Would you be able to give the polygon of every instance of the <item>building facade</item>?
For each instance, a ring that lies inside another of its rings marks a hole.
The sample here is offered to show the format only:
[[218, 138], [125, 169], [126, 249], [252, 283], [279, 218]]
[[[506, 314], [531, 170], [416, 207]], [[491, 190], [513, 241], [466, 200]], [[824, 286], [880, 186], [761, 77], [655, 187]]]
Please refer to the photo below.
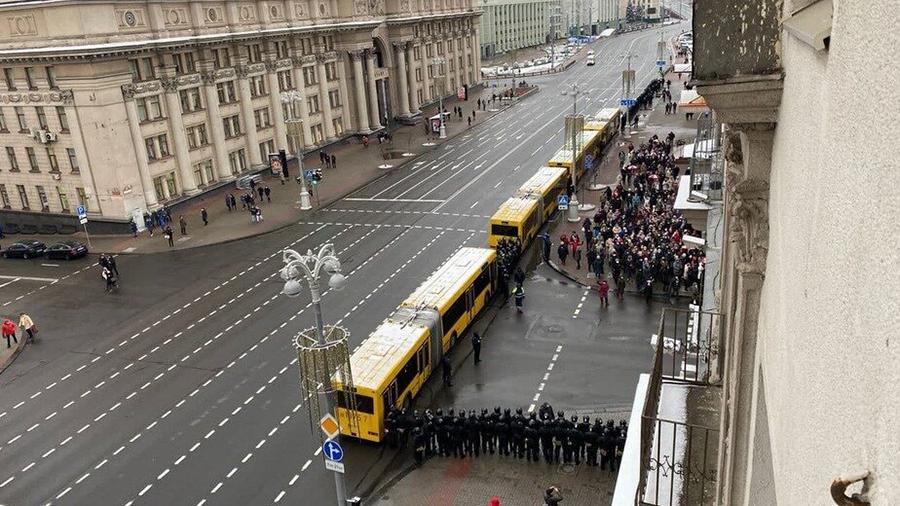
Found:
[[[71, 214], [81, 204], [95, 217], [127, 220], [138, 213], [192, 195], [266, 165], [269, 153], [315, 149], [351, 135], [368, 133], [383, 128], [387, 120], [413, 118], [421, 106], [480, 80], [479, 13], [472, 0], [278, 1], [113, 1], [37, 0], [0, 5], [0, 68], [4, 74], [0, 89], [0, 203], [4, 209]], [[281, 91], [297, 90], [303, 98], [288, 105], [282, 102]], [[303, 120], [291, 132], [285, 122], [289, 111]]]
[[[616, 28], [617, 22], [620, 18], [620, 0], [561, 0], [564, 22], [566, 28], [565, 32], [570, 35], [596, 35], [608, 28]], [[624, 19], [624, 10], [621, 10], [621, 18]]]
[[483, 57], [490, 58], [497, 54], [504, 53], [518, 49], [544, 44], [560, 35], [559, 16], [559, 0], [479, 0], [479, 6], [483, 13], [481, 20], [481, 53]]

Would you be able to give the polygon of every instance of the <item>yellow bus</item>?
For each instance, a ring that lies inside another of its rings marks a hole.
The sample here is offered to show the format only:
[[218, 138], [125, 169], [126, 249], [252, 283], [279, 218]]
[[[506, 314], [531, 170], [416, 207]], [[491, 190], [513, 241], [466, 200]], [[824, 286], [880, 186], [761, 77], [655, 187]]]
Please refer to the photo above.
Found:
[[601, 153], [609, 146], [610, 141], [614, 138], [619, 131], [622, 111], [618, 108], [602, 108], [595, 116], [594, 121], [600, 123], [604, 123], [604, 127], [601, 131], [600, 146]]
[[381, 441], [384, 433], [384, 418], [389, 408], [409, 405], [443, 356], [485, 306], [496, 289], [498, 276], [495, 250], [490, 249], [465, 247], [459, 250], [408, 297], [395, 312], [378, 327], [350, 357], [357, 414], [356, 423], [351, 423], [348, 407], [348, 398], [339, 375], [333, 379], [338, 399], [337, 412], [342, 434], [377, 442]]
[[[598, 157], [600, 153], [598, 146], [600, 138], [600, 132], [593, 130], [583, 130], [578, 143], [579, 147], [575, 157], [575, 172], [576, 178], [580, 179], [584, 171], [584, 163], [585, 155], [589, 153], [592, 155], [595, 161], [599, 161]], [[551, 158], [547, 165], [553, 167], [563, 167], [571, 171], [573, 164], [573, 157], [572, 150], [564, 146]], [[565, 142], [570, 142], [570, 139]]]
[[545, 222], [557, 209], [557, 203], [559, 195], [565, 193], [568, 185], [567, 170], [561, 167], [542, 167], [538, 172], [522, 185], [518, 190], [515, 197], [530, 197], [536, 199], [543, 210], [541, 223]]
[[542, 218], [543, 214], [538, 200], [532, 197], [511, 197], [501, 205], [491, 218], [489, 222], [488, 243], [490, 247], [495, 248], [501, 239], [519, 239], [523, 250], [536, 235], [543, 222]]

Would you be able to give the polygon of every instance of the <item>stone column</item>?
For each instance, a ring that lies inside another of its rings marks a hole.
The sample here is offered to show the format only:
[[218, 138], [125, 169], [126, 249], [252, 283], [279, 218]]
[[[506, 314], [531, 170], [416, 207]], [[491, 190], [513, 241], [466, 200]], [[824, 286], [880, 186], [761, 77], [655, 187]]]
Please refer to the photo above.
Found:
[[137, 108], [133, 96], [133, 89], [128, 85], [123, 85], [123, 94], [125, 101], [126, 114], [137, 160], [137, 166], [145, 200], [147, 207], [152, 209], [158, 205], [158, 201], [150, 174], [148, 161], [143, 137], [141, 133]]
[[407, 43], [405, 49], [408, 73], [409, 93], [409, 109], [412, 115], [418, 114], [419, 106], [418, 95], [419, 85], [415, 78], [414, 51], [412, 43]]
[[[300, 101], [299, 108], [301, 119], [301, 134], [302, 138], [299, 139], [303, 147], [310, 146], [313, 144], [309, 118], [308, 106], [305, 99]], [[304, 83], [302, 73], [302, 57], [292, 57], [293, 67], [292, 72], [296, 90], [304, 94]]]
[[209, 128], [208, 127], [214, 153], [217, 174], [220, 181], [227, 181], [233, 179], [226, 151], [224, 129], [218, 103], [218, 98], [215, 81], [215, 73], [211, 68], [202, 73], [204, 91]]
[[406, 42], [394, 43], [395, 56], [397, 63], [396, 79], [397, 79], [399, 90], [398, 92], [400, 105], [400, 116], [410, 116], [409, 88], [407, 83], [408, 75], [406, 60], [405, 51]]
[[370, 119], [373, 129], [376, 130], [383, 128], [380, 122], [380, 117], [378, 103], [378, 96], [377, 92], [375, 71], [376, 67], [376, 60], [374, 52], [370, 51], [367, 58], [368, 92]]
[[353, 130], [352, 115], [350, 109], [350, 97], [347, 85], [348, 79], [345, 68], [345, 60], [339, 56], [338, 59], [335, 63], [338, 71], [339, 87], [341, 96], [342, 122], [343, 128], [345, 132]]
[[181, 112], [176, 79], [172, 78], [162, 78], [161, 82], [165, 90], [165, 98], [169, 123], [176, 161], [181, 181], [182, 193], [186, 195], [196, 194], [198, 191], [191, 164], [183, 119]]
[[428, 57], [427, 47], [431, 42], [427, 39], [421, 46], [422, 56], [420, 67], [423, 74], [423, 83], [424, 87], [423, 96], [423, 101], [427, 103], [435, 99], [431, 91], [433, 85], [433, 81], [428, 70], [433, 68], [432, 62], [430, 57]]
[[254, 114], [254, 110], [252, 101], [246, 65], [239, 65], [235, 67], [238, 82], [241, 116], [243, 116], [244, 134], [251, 168], [255, 168], [263, 165], [262, 155], [260, 154], [258, 136], [255, 123]]
[[364, 133], [370, 132], [368, 116], [368, 108], [366, 100], [366, 96], [362, 62], [364, 50], [354, 50], [349, 52], [352, 60], [355, 85], [356, 104], [358, 131]]
[[270, 106], [272, 110], [272, 117], [274, 125], [276, 149], [288, 149], [287, 135], [284, 112], [282, 105], [277, 73], [277, 66], [275, 61], [266, 61], [267, 79], [267, 83], [269, 88]]
[[[481, 83], [482, 79], [481, 72], [481, 51], [477, 49], [474, 53], [474, 67], [473, 72], [475, 81], [471, 84], [477, 84]], [[475, 28], [472, 33], [471, 38], [473, 48], [478, 48], [478, 41], [480, 40], [479, 33], [479, 29]]]
[[335, 132], [333, 124], [333, 119], [329, 97], [329, 92], [327, 76], [325, 65], [325, 55], [320, 53], [317, 57], [317, 64], [316, 64], [318, 80], [318, 85], [320, 100], [320, 105], [323, 115], [324, 131], [326, 139], [331, 140], [335, 139]]
[[[463, 60], [464, 82], [471, 87], [474, 83], [473, 81], [475, 74], [469, 62], [472, 52], [471, 42], [472, 38], [469, 30], [465, 30], [463, 38]], [[469, 78], [471, 73], [471, 79]]]

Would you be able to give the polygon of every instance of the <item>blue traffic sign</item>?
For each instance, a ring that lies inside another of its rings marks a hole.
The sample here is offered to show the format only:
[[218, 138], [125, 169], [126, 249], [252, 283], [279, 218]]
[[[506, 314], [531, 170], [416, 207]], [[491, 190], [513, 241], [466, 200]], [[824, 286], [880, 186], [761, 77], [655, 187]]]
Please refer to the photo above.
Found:
[[569, 200], [567, 196], [568, 195], [563, 194], [558, 197], [558, 208], [561, 210], [567, 210], [568, 208]]
[[76, 211], [77, 215], [81, 218], [86, 217], [86, 211], [85, 206], [81, 205], [80, 205], [76, 207]]
[[662, 68], [666, 67], [667, 65], [667, 61], [665, 60], [657, 60], [656, 62], [656, 66]]
[[620, 105], [626, 107], [630, 107], [635, 105], [637, 100], [633, 99], [621, 99], [620, 101]]
[[323, 452], [327, 459], [337, 462], [341, 462], [343, 458], [344, 453], [342, 448], [339, 443], [332, 440], [326, 440], [323, 446]]
[[309, 180], [313, 179], [314, 175], [314, 171], [312, 170], [306, 170], [304, 174], [304, 177]]
[[585, 168], [589, 170], [593, 167], [594, 158], [592, 154], [588, 153], [585, 157], [585, 163], [584, 161]]

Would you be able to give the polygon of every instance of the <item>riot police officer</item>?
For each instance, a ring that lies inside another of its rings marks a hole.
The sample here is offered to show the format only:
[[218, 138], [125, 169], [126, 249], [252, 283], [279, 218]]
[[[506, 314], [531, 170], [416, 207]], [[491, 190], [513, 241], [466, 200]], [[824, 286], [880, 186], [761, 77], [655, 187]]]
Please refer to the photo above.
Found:
[[526, 457], [529, 462], [539, 462], [539, 441], [537, 427], [537, 420], [531, 419], [524, 430], [524, 437], [526, 448]]
[[553, 408], [548, 402], [544, 402], [539, 409], [539, 417], [541, 421], [548, 420], [552, 420], [554, 416]]
[[553, 461], [553, 440], [554, 432], [551, 420], [545, 419], [539, 423], [538, 434], [539, 437], [543, 455], [546, 463], [551, 464]]
[[396, 409], [392, 407], [389, 411], [384, 421], [385, 431], [385, 440], [392, 449], [396, 449], [398, 447], [397, 424], [397, 414]]
[[586, 456], [585, 435], [589, 432], [591, 427], [590, 420], [588, 416], [583, 416], [582, 420], [583, 421], [577, 424], [577, 428], [581, 435], [582, 443], [580, 449], [581, 456], [582, 460], [586, 460]]
[[586, 464], [591, 467], [595, 467], [598, 465], [597, 461], [598, 447], [600, 435], [591, 427], [584, 435], [584, 441], [586, 457]]
[[498, 453], [505, 456], [509, 456], [510, 452], [509, 450], [510, 428], [509, 424], [510, 422], [509, 409], [507, 408], [501, 417], [494, 425], [495, 432], [498, 437]]
[[516, 414], [511, 420], [510, 427], [511, 438], [513, 447], [513, 452], [516, 457], [520, 459], [524, 457], [525, 450], [524, 445], [524, 432], [525, 426], [521, 408], [517, 408]]
[[465, 425], [466, 431], [466, 443], [465, 448], [467, 456], [480, 456], [480, 430], [477, 418], [474, 410], [470, 410], [468, 418]]
[[455, 419], [454, 430], [454, 434], [455, 454], [458, 453], [459, 458], [464, 458], [465, 454], [464, 443], [466, 439], [465, 418], [465, 414], [464, 410], [461, 410], [460, 416]]
[[560, 463], [560, 455], [564, 445], [567, 433], [567, 424], [562, 411], [557, 412], [557, 417], [553, 422], [553, 431], [554, 435], [553, 450], [553, 463]]
[[479, 437], [481, 442], [481, 452], [487, 454], [489, 450], [493, 453], [493, 448], [491, 444], [493, 426], [490, 421], [490, 417], [486, 408], [483, 408], [478, 418]]
[[412, 434], [415, 462], [417, 466], [421, 466], [425, 457], [425, 437], [422, 429], [418, 427], [413, 427]]
[[425, 411], [425, 415], [423, 419], [422, 433], [424, 438], [425, 453], [426, 458], [433, 456], [435, 454], [434, 439], [435, 428], [434, 424], [435, 418], [430, 409]]
[[569, 437], [572, 447], [572, 456], [575, 464], [579, 465], [581, 461], [581, 455], [583, 447], [583, 433], [578, 428], [578, 417], [573, 415], [570, 420]]

